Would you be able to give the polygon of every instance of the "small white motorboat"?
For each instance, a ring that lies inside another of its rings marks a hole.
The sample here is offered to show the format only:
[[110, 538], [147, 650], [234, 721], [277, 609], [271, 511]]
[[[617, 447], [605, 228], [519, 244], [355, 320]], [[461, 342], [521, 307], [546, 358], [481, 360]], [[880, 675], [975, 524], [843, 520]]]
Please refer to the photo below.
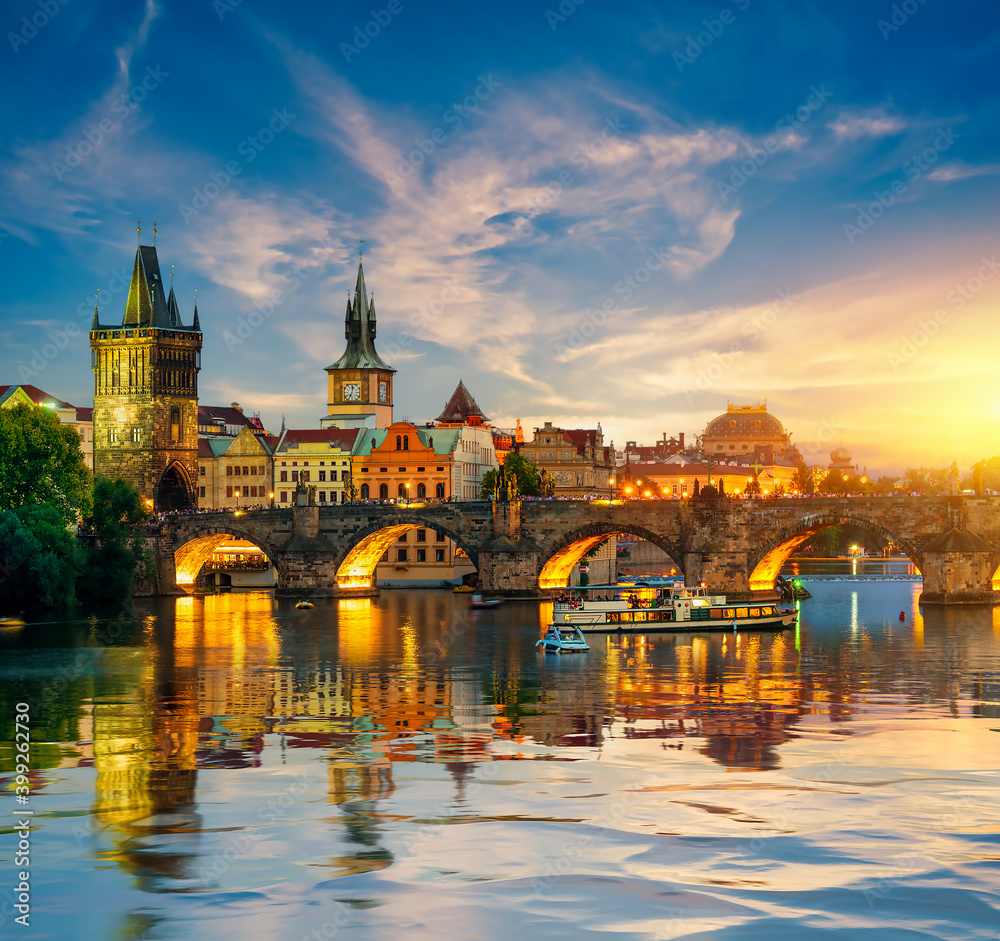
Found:
[[484, 598], [481, 593], [476, 593], [471, 596], [470, 605], [473, 608], [492, 608], [501, 604], [503, 599], [497, 598]]
[[585, 652], [591, 650], [579, 628], [571, 628], [551, 626], [544, 637], [536, 642], [536, 647], [541, 647], [544, 652], [549, 653], [574, 652]]

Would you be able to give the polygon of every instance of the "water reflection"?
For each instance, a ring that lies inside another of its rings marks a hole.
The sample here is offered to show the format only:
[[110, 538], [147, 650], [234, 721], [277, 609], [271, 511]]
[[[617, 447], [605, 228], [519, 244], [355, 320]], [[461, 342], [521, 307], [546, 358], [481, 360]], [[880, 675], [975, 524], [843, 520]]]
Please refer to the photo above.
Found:
[[[154, 603], [111, 645], [94, 644], [95, 624], [54, 625], [3, 638], [3, 705], [31, 700], [42, 740], [36, 777], [95, 769], [83, 858], [97, 868], [114, 865], [146, 893], [213, 891], [230, 865], [215, 831], [254, 834], [273, 823], [256, 811], [261, 801], [294, 778], [261, 775], [298, 774], [308, 781], [280, 813], [300, 816], [323, 843], [311, 864], [337, 880], [405, 866], [414, 852], [391, 839], [395, 829], [417, 819], [460, 820], [487, 779], [481, 769], [505, 761], [585, 762], [614, 761], [669, 777], [694, 768], [758, 773], [781, 770], [791, 745], [820, 736], [849, 736], [856, 724], [907, 714], [1000, 719], [1000, 609], [916, 608], [919, 584], [820, 586], [802, 607], [801, 630], [776, 634], [594, 636], [591, 654], [576, 658], [539, 655], [533, 645], [549, 615], [544, 606], [510, 604], [490, 612], [471, 612], [464, 598], [445, 592], [386, 592], [380, 599], [331, 602], [301, 613], [263, 593], [227, 594]], [[411, 806], [416, 780], [435, 795], [429, 808]], [[264, 850], [264, 837], [245, 836], [243, 855]], [[215, 828], [204, 821], [222, 805], [229, 816]], [[267, 859], [294, 857], [296, 851], [278, 847]]]

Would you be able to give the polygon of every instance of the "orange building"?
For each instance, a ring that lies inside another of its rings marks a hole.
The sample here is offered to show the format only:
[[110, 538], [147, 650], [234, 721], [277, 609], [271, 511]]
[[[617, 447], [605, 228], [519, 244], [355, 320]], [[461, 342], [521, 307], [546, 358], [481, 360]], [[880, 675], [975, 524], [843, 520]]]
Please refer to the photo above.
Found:
[[358, 499], [403, 502], [443, 501], [453, 497], [453, 447], [457, 433], [455, 429], [418, 427], [408, 422], [393, 422], [387, 429], [365, 430], [356, 448], [353, 461], [354, 483], [358, 490]]

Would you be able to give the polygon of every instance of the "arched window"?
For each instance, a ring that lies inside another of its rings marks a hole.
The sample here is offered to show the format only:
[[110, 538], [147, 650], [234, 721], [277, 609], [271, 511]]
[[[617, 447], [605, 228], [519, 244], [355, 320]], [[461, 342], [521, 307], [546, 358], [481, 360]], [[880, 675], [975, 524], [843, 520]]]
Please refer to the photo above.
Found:
[[404, 435], [403, 438], [403, 450], [408, 450], [408, 435]]
[[442, 483], [438, 483], [436, 486], [436, 498], [443, 500], [445, 497], [445, 485]]
[[399, 484], [397, 490], [397, 498], [406, 498], [406, 488], [404, 484]]
[[402, 439], [400, 435], [396, 435], [396, 449], [397, 451], [402, 449], [401, 443]]
[[388, 500], [388, 487], [386, 483], [381, 483], [379, 489], [379, 500]]
[[361, 500], [368, 500], [370, 492], [368, 483], [366, 483], [361, 486], [360, 495]]
[[426, 487], [424, 483], [420, 483], [417, 487], [417, 498], [420, 502], [426, 500]]

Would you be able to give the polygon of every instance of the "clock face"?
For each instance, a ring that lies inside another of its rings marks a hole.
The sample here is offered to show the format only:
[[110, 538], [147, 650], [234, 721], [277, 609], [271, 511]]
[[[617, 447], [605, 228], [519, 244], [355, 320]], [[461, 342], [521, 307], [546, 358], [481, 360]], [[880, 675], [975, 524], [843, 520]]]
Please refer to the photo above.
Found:
[[387, 402], [387, 383], [379, 383], [379, 400], [384, 403]]
[[358, 401], [360, 398], [361, 389], [359, 383], [346, 383], [343, 388], [343, 392], [345, 401]]

